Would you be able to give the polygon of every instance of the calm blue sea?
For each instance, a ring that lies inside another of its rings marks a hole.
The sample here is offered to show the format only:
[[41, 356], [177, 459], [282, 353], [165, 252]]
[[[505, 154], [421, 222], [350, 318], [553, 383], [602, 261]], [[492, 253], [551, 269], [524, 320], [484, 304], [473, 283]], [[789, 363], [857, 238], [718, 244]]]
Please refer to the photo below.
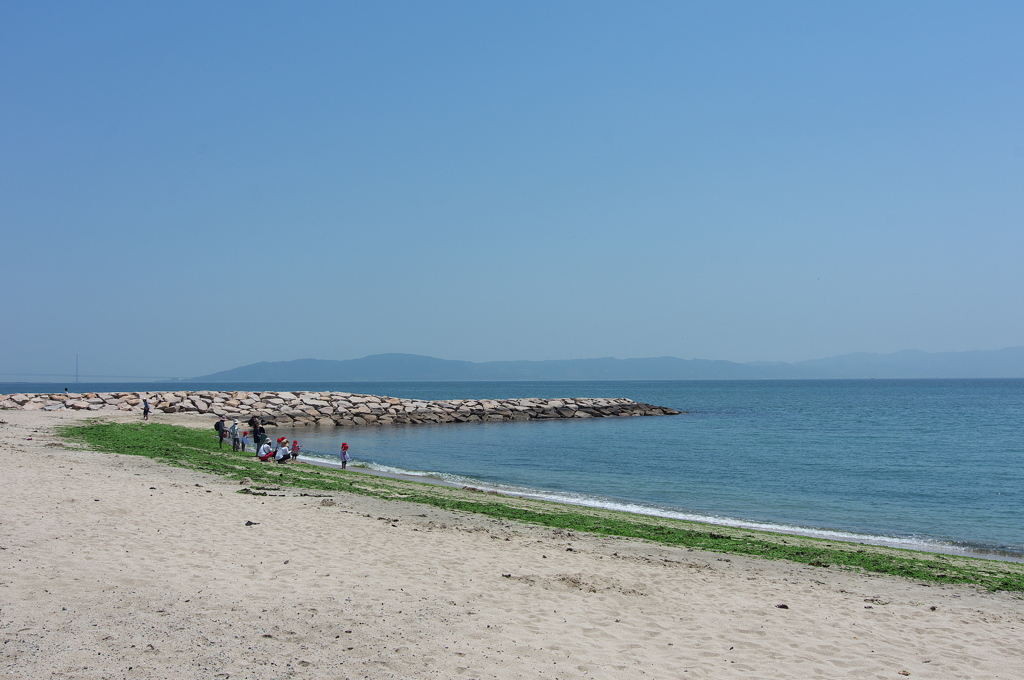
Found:
[[[858, 381], [656, 381], [468, 383], [374, 383], [261, 385], [261, 389], [327, 389], [424, 399], [527, 397], [620, 396], [690, 412], [680, 416], [350, 429], [282, 430], [283, 435], [300, 439], [304, 455], [336, 462], [341, 441], [349, 443], [354, 460], [375, 469], [424, 475], [456, 483], [576, 503], [727, 524], [892, 544], [914, 548], [1024, 558], [1024, 380], [866, 380]], [[0, 385], [0, 391], [30, 391], [30, 386]], [[251, 389], [255, 386], [209, 385], [202, 388]], [[173, 383], [176, 389], [196, 389], [200, 386]], [[103, 391], [128, 388], [105, 385]]]

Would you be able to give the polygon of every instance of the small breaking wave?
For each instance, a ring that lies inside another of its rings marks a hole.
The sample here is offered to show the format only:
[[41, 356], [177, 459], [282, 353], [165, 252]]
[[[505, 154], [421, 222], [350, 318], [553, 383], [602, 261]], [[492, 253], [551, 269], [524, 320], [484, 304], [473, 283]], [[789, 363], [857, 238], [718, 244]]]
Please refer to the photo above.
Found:
[[[467, 476], [437, 471], [412, 470], [368, 461], [353, 460], [347, 465], [351, 468], [359, 468], [381, 474], [403, 478], [420, 478], [451, 486], [469, 486], [484, 491], [491, 491], [506, 495], [655, 517], [774, 533], [778, 533], [845, 542], [901, 548], [927, 552], [1024, 562], [1024, 549], [1011, 546], [977, 545], [943, 541], [926, 537], [873, 535], [832, 529], [756, 521], [689, 511], [678, 508], [618, 500], [585, 493], [542, 490], [482, 480]], [[332, 467], [341, 467], [337, 457], [305, 454], [301, 456]]]

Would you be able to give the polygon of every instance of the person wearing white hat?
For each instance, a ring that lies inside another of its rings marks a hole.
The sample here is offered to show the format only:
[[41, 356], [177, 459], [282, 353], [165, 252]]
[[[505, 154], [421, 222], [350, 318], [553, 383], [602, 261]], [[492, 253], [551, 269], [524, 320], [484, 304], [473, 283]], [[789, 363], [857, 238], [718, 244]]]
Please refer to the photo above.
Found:
[[290, 458], [291, 451], [289, 445], [289, 441], [285, 438], [279, 438], [274, 457], [276, 463], [282, 464], [287, 463]]
[[235, 452], [239, 451], [240, 447], [239, 421], [236, 418], [228, 430], [232, 438], [232, 450]]

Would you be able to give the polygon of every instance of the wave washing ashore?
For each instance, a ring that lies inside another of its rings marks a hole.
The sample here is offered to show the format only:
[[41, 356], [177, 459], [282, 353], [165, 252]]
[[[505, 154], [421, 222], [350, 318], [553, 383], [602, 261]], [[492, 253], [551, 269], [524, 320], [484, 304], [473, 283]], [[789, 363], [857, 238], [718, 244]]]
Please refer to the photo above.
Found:
[[[1024, 547], [1007, 542], [944, 538], [918, 533], [867, 533], [849, 529], [840, 529], [806, 523], [745, 519], [714, 511], [691, 511], [673, 505], [586, 492], [545, 488], [551, 481], [537, 478], [534, 486], [508, 483], [485, 477], [434, 470], [411, 468], [379, 461], [394, 460], [394, 449], [384, 456], [376, 455], [375, 436], [357, 440], [357, 446], [369, 444], [373, 452], [347, 465], [373, 474], [513, 496], [670, 519], [849, 542], [895, 547], [930, 552], [981, 557], [1024, 563]], [[342, 436], [318, 432], [298, 434], [295, 430], [288, 436], [303, 437], [304, 452], [300, 461], [328, 467], [342, 467], [336, 454], [328, 453]], [[424, 438], [417, 454], [449, 453], [460, 445], [452, 442], [452, 438], [432, 433], [435, 441]], [[627, 475], [632, 471], [627, 468], [618, 470]], [[828, 521], [820, 516], [817, 521]], [[353, 436], [344, 436], [351, 442]], [[629, 490], [620, 489], [625, 495]]]
[[[666, 505], [657, 505], [580, 492], [552, 491], [484, 480], [479, 478], [436, 471], [407, 469], [372, 461], [359, 460], [346, 463], [347, 467], [392, 478], [446, 485], [467, 490], [511, 496], [668, 519], [847, 542], [893, 547], [927, 552], [978, 557], [1024, 563], [1024, 548], [1012, 545], [980, 544], [964, 541], [945, 541], [926, 536], [877, 535], [805, 525], [749, 520], [721, 515], [686, 511]], [[346, 469], [334, 455], [305, 452], [300, 458], [301, 462], [328, 467]], [[307, 437], [305, 447], [315, 446], [324, 440], [315, 434], [311, 440]]]

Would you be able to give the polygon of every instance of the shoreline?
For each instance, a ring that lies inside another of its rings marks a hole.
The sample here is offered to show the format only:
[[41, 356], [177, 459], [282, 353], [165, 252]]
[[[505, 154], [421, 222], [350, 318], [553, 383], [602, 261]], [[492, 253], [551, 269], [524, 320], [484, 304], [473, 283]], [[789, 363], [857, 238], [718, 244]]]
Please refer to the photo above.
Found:
[[53, 428], [83, 421], [68, 414], [0, 413], [8, 487], [0, 523], [0, 557], [9, 567], [0, 572], [0, 669], [15, 677], [68, 679], [117, 677], [151, 680], [168, 677], [273, 678], [519, 678], [616, 679], [629, 676], [793, 680], [811, 677], [1024, 677], [1024, 662], [1017, 650], [1024, 613], [1024, 600], [1018, 594], [869, 574], [663, 545], [520, 523], [388, 498], [282, 487], [263, 496], [240, 494], [237, 481], [140, 457], [62, 446]]
[[536, 499], [465, 486], [439, 485], [366, 474], [354, 469], [345, 472], [320, 465], [319, 472], [300, 465], [268, 465], [249, 455], [226, 451], [220, 446], [214, 447], [215, 437], [201, 429], [153, 424], [94, 421], [85, 426], [59, 430], [64, 437], [111, 454], [144, 456], [167, 464], [213, 473], [243, 484], [239, 492], [258, 496], [298, 488], [302, 495], [318, 495], [315, 490], [340, 492], [386, 499], [400, 498], [407, 502], [488, 516], [492, 518], [623, 538], [640, 538], [666, 545], [741, 555], [751, 555], [827, 567], [834, 565], [883, 574], [895, 574], [942, 583], [973, 583], [992, 589], [1024, 592], [1024, 571], [1013, 563], [857, 543], [710, 524], [697, 520], [641, 515], [627, 510], [574, 505], [550, 499]]
[[[645, 517], [662, 518], [719, 527], [864, 545], [889, 547], [897, 549], [1014, 563], [1024, 563], [1024, 556], [1002, 548], [970, 544], [966, 547], [937, 539], [919, 539], [855, 533], [848, 531], [768, 523], [737, 518], [700, 515], [683, 509], [647, 505], [642, 502], [611, 501], [585, 493], [558, 493], [535, 489], [508, 489], [506, 485], [474, 480], [467, 483], [446, 481], [426, 471], [391, 472], [357, 464], [349, 466], [363, 473], [404, 481], [452, 487], [479, 486], [504, 496], [531, 499], [576, 507], [602, 509]], [[141, 416], [141, 397], [148, 392], [72, 393], [52, 393], [0, 395], [0, 415], [9, 410], [40, 411], [45, 413], [110, 417]], [[422, 401], [340, 393], [298, 392], [292, 393], [270, 392], [180, 392], [182, 401], [191, 397], [185, 395], [219, 395], [217, 404], [211, 400], [206, 406], [170, 407], [154, 412], [152, 422], [166, 422], [202, 430], [209, 422], [199, 419], [215, 417], [224, 410], [225, 399], [233, 395], [291, 395], [300, 401], [312, 395], [342, 395], [359, 398], [364, 397], [421, 404], [464, 405], [468, 400]], [[628, 404], [627, 417], [652, 408], [659, 410], [650, 415], [664, 415], [661, 411], [678, 412], [620, 398], [616, 399], [579, 399], [580, 403], [591, 402]], [[546, 402], [542, 412], [548, 412], [547, 400], [531, 399], [468, 401], [486, 409], [502, 402]], [[75, 408], [56, 406], [89, 395], [94, 402], [104, 402]], [[320, 427], [316, 421], [302, 422], [271, 423], [281, 427]], [[356, 425], [354, 429], [392, 424], [367, 421]], [[304, 463], [332, 467], [331, 462], [305, 458]], [[226, 408], [237, 411], [247, 406], [240, 403]], [[591, 502], [568, 497], [574, 495], [593, 498]], [[447, 421], [421, 420], [428, 423], [440, 424]], [[12, 403], [11, 396], [19, 398], [20, 404]], [[555, 413], [552, 418], [572, 418]], [[450, 423], [473, 422], [453, 419]]]
[[[595, 496], [591, 502], [569, 498], [569, 494], [526, 489], [518, 490], [508, 489], [507, 485], [469, 479], [464, 482], [451, 481], [435, 476], [438, 472], [400, 472], [373, 468], [361, 463], [350, 463], [348, 469], [365, 474], [403, 481], [455, 488], [478, 490], [502, 496], [527, 499], [570, 506], [603, 510], [646, 518], [665, 518], [714, 527], [725, 527], [783, 536], [798, 536], [820, 540], [885, 547], [918, 552], [1024, 564], [1024, 556], [1001, 549], [981, 546], [963, 547], [935, 540], [924, 540], [863, 534], [837, 530], [772, 524], [725, 517], [719, 518], [700, 515], [680, 509], [647, 506], [638, 502], [632, 503], [622, 502], [612, 503]], [[300, 463], [341, 470], [340, 464], [315, 458], [300, 456]], [[574, 495], [589, 496], [581, 492]]]

